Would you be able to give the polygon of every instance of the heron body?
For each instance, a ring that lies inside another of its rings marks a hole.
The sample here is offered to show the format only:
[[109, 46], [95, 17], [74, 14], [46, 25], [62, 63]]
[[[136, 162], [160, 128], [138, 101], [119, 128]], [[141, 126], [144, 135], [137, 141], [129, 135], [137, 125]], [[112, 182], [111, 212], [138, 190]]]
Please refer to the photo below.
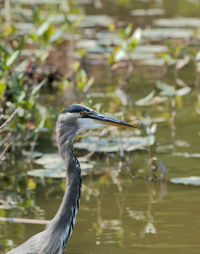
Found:
[[73, 152], [73, 143], [74, 139], [79, 133], [88, 129], [93, 129], [103, 127], [106, 125], [114, 125], [129, 128], [136, 128], [134, 126], [110, 117], [100, 114], [89, 108], [81, 105], [76, 104], [66, 108], [58, 117], [56, 129], [58, 149], [61, 156], [65, 164], [66, 170], [66, 190], [61, 204], [55, 216], [50, 222], [45, 230], [35, 235], [18, 247], [11, 250], [6, 254], [62, 254], [72, 233], [75, 224], [77, 213], [79, 208], [81, 191], [81, 171], [79, 163]]

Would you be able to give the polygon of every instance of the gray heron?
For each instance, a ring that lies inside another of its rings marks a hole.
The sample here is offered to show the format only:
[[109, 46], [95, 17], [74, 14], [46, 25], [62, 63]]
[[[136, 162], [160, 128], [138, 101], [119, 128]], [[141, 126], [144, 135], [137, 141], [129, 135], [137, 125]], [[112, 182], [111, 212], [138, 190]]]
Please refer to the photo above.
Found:
[[94, 129], [103, 127], [107, 125], [112, 125], [125, 128], [138, 128], [135, 126], [99, 113], [87, 107], [77, 104], [67, 107], [59, 116], [57, 122], [56, 129], [57, 141], [59, 152], [65, 164], [66, 170], [66, 190], [61, 204], [55, 216], [50, 222], [45, 230], [33, 236], [21, 245], [11, 250], [6, 254], [62, 254], [71, 235], [75, 224], [77, 214], [79, 207], [81, 191], [81, 171], [79, 162], [73, 152], [73, 141], [78, 134], [88, 129]]

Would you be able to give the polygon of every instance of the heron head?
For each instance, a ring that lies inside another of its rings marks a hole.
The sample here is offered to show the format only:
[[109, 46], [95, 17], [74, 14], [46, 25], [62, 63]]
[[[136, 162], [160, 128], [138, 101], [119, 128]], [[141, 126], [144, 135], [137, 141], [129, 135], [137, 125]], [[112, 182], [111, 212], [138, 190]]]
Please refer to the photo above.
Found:
[[71, 122], [70, 126], [76, 126], [76, 132], [79, 133], [88, 129], [94, 129], [103, 127], [107, 125], [113, 125], [118, 127], [127, 128], [138, 128], [135, 126], [127, 123], [111, 117], [99, 113], [93, 110], [88, 107], [77, 104], [75, 104], [68, 107], [61, 113], [62, 117], [64, 117], [68, 123]]

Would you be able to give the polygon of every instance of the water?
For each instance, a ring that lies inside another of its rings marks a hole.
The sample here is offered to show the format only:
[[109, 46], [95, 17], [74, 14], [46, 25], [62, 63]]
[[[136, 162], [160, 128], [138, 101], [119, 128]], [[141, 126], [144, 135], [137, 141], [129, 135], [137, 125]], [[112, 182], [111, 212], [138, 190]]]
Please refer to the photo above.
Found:
[[[127, 253], [198, 253], [199, 249], [200, 217], [199, 212], [199, 190], [193, 187], [178, 186], [167, 183], [150, 183], [140, 179], [133, 181], [129, 178], [127, 174], [122, 174], [117, 185], [113, 183], [109, 176], [107, 176], [108, 180], [102, 184], [99, 178], [84, 179], [83, 183], [92, 190], [90, 195], [83, 192], [80, 209], [75, 229], [69, 243], [67, 253]], [[35, 202], [41, 209], [45, 211], [45, 218], [51, 218], [56, 211], [63, 193], [55, 191], [59, 186], [58, 181], [50, 191], [49, 197], [46, 197], [47, 188], [38, 188], [36, 194]], [[17, 244], [41, 230], [41, 226], [30, 225], [8, 224], [6, 233], [8, 235], [12, 234], [12, 238]]]
[[[155, 89], [157, 80], [163, 80], [174, 85], [179, 78], [193, 89], [190, 93], [182, 97], [171, 97], [164, 103], [146, 107], [136, 107], [124, 106], [127, 115], [148, 115], [152, 118], [165, 118], [165, 121], [158, 123], [158, 129], [156, 133], [156, 145], [152, 150], [153, 155], [164, 162], [168, 171], [166, 182], [150, 182], [145, 179], [145, 172], [150, 168], [148, 151], [142, 152], [126, 153], [125, 159], [121, 161], [118, 154], [107, 155], [95, 155], [91, 158], [96, 161], [96, 166], [106, 170], [100, 175], [90, 175], [83, 178], [83, 190], [80, 209], [74, 231], [68, 245], [66, 253], [77, 254], [121, 253], [126, 254], [132, 253], [147, 254], [173, 254], [177, 253], [188, 254], [198, 254], [200, 246], [199, 236], [200, 232], [200, 202], [199, 187], [170, 184], [170, 178], [177, 177], [199, 175], [199, 158], [187, 158], [183, 153], [193, 154], [200, 153], [199, 144], [200, 139], [199, 124], [199, 98], [200, 94], [198, 76], [193, 65], [187, 66], [179, 72], [178, 77], [173, 68], [169, 68], [167, 72], [164, 66], [146, 66], [135, 64], [133, 74], [130, 79], [129, 86], [120, 83], [127, 68], [121, 70], [110, 77], [105, 66], [94, 64], [90, 63], [90, 73], [96, 77], [96, 82], [93, 90], [103, 92], [113, 91], [116, 84], [120, 84], [122, 89], [134, 100], [142, 98]], [[25, 175], [17, 175], [12, 164], [8, 170], [8, 176], [2, 178], [0, 187], [1, 199], [5, 200], [10, 196], [12, 201], [21, 204], [16, 208], [8, 209], [0, 208], [0, 217], [12, 217], [42, 219], [51, 219], [57, 211], [64, 192], [64, 180], [46, 180], [45, 183], [39, 180], [30, 180], [31, 178]], [[120, 1], [96, 1], [103, 6], [97, 10], [92, 3], [83, 5], [87, 14], [105, 14], [113, 16], [119, 20], [134, 21], [134, 24], [144, 27], [159, 18], [173, 18], [178, 16], [187, 17], [200, 17], [199, 12], [200, 4], [198, 0], [195, 5], [190, 1], [166, 1], [121, 1], [124, 6], [120, 6]], [[0, 223], [0, 249], [1, 253], [22, 242], [43, 229], [42, 225]], [[151, 9], [156, 7], [164, 10], [165, 14], [160, 17], [153, 15], [144, 18], [140, 16], [131, 16], [130, 11], [136, 9]], [[117, 102], [106, 98], [104, 108], [108, 111], [114, 112], [119, 108]], [[17, 166], [18, 170], [29, 170], [30, 165], [22, 163]], [[94, 102], [102, 102], [102, 98], [96, 98]], [[41, 151], [46, 151], [43, 143]], [[165, 44], [161, 40], [160, 44]]]

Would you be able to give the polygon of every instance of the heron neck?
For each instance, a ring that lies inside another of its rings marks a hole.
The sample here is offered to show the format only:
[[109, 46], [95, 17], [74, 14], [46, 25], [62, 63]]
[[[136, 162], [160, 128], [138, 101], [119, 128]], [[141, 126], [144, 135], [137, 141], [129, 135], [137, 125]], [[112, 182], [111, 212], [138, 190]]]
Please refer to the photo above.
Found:
[[61, 204], [55, 216], [48, 227], [52, 233], [50, 235], [54, 236], [59, 233], [61, 241], [60, 242], [64, 248], [73, 230], [75, 223], [80, 201], [81, 187], [81, 176], [80, 165], [77, 159], [73, 153], [73, 143], [74, 137], [72, 136], [63, 135], [58, 138], [58, 146], [60, 154], [65, 164], [66, 168], [66, 190]]

